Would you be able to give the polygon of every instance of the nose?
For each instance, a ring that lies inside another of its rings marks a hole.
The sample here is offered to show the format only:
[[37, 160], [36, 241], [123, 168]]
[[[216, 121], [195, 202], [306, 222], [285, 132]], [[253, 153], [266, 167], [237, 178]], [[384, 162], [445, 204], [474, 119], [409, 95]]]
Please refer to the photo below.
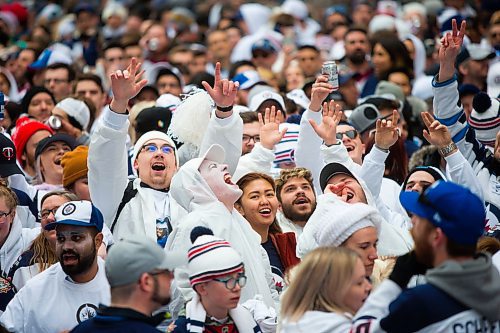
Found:
[[378, 257], [377, 253], [376, 248], [372, 248], [372, 250], [370, 252], [368, 257], [370, 258], [368, 259], [374, 260], [378, 258]]

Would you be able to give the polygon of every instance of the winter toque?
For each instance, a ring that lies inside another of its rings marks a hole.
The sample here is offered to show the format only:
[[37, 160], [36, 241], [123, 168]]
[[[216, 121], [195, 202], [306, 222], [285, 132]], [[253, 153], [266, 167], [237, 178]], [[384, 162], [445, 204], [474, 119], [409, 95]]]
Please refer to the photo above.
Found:
[[229, 275], [243, 270], [244, 266], [243, 261], [240, 255], [236, 250], [232, 248], [228, 241], [215, 237], [210, 229], [203, 227], [195, 227], [191, 233], [191, 240], [193, 244], [188, 253], [188, 270], [190, 282], [193, 287], [197, 284], [210, 281], [216, 278]]

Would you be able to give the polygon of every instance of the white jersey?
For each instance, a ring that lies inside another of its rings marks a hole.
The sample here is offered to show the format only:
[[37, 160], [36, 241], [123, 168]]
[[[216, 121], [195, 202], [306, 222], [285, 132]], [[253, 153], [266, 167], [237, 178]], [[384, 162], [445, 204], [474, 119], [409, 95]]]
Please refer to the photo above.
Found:
[[96, 315], [99, 304], [110, 305], [110, 289], [105, 274], [104, 261], [98, 257], [98, 271], [94, 279], [86, 283], [75, 283], [64, 273], [59, 263], [55, 264], [48, 269], [33, 278], [20, 290], [9, 304], [0, 319], [0, 323], [11, 332], [56, 333], [71, 329], [80, 323]]

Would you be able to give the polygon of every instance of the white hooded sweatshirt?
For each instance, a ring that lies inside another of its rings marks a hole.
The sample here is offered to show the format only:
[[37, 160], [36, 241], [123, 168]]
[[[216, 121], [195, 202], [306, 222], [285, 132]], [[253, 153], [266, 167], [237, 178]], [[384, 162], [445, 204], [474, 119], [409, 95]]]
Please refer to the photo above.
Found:
[[[338, 219], [338, 223], [347, 223], [343, 220], [349, 217], [338, 211], [344, 207], [342, 206], [351, 205], [343, 202], [334, 194], [329, 194], [320, 195], [317, 200], [317, 206], [315, 211], [305, 226], [301, 235], [298, 239], [296, 251], [299, 258], [303, 257], [309, 252], [321, 245], [318, 242], [319, 235], [317, 233], [322, 225], [333, 223]], [[377, 250], [379, 256], [398, 256], [409, 252], [413, 247], [413, 241], [409, 232], [406, 228], [397, 226], [386, 221], [382, 216], [378, 216], [376, 220], [380, 220], [378, 231], [379, 238]], [[353, 175], [361, 186], [365, 194], [368, 205], [377, 209], [377, 204], [363, 180], [354, 173]]]
[[[253, 298], [258, 294], [262, 295], [267, 306], [275, 307], [273, 296], [277, 296], [277, 292], [272, 293], [271, 289], [273, 284], [269, 260], [265, 251], [260, 245], [261, 238], [251, 227], [247, 220], [240, 215], [236, 209], [228, 210], [224, 204], [220, 202], [198, 170], [200, 158], [195, 158], [183, 165], [173, 177], [170, 192], [174, 200], [179, 203], [189, 214], [181, 219], [169, 237], [165, 249], [179, 251], [187, 253], [191, 246], [190, 235], [193, 228], [197, 226], [203, 226], [211, 229], [215, 235], [228, 241], [242, 255], [248, 282], [241, 292], [241, 303]], [[177, 285], [186, 301], [192, 299], [193, 291], [189, 283], [187, 267], [176, 270], [176, 277]]]
[[351, 316], [347, 313], [343, 315], [335, 312], [308, 311], [296, 322], [290, 322], [285, 319], [282, 323], [280, 333], [298, 333], [302, 332], [307, 333], [346, 333], [350, 331], [352, 325], [351, 320]]

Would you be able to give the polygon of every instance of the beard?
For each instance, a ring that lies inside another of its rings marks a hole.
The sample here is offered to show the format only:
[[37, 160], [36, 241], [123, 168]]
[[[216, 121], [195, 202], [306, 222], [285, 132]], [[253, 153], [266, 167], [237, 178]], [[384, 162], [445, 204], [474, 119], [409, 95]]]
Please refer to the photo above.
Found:
[[161, 305], [162, 306], [168, 305], [170, 303], [171, 299], [170, 295], [168, 296], [164, 296], [160, 295], [160, 287], [156, 275], [154, 278], [154, 286], [153, 290], [152, 301]]
[[[71, 277], [77, 275], [87, 272], [92, 266], [97, 256], [97, 250], [93, 243], [91, 253], [81, 256], [77, 253], [71, 250], [67, 250], [62, 252], [58, 259], [60, 263], [61, 267], [65, 274]], [[74, 265], [65, 265], [63, 257], [66, 255], [70, 255], [75, 257], [78, 262]]]
[[357, 50], [352, 53], [353, 54], [346, 55], [346, 58], [350, 61], [355, 65], [359, 65], [363, 64], [366, 60], [366, 53], [360, 50]]
[[283, 214], [285, 217], [293, 222], [297, 221], [300, 222], [307, 222], [310, 217], [314, 212], [316, 207], [316, 202], [313, 202], [306, 197], [304, 197], [311, 205], [311, 209], [308, 211], [299, 211], [295, 208], [293, 203], [291, 204], [286, 204], [282, 203], [282, 210]]
[[428, 267], [434, 267], [434, 258], [435, 258], [432, 247], [428, 243], [426, 240], [426, 237], [416, 237], [416, 236], [412, 228], [411, 233], [414, 240], [414, 250], [418, 261]]

